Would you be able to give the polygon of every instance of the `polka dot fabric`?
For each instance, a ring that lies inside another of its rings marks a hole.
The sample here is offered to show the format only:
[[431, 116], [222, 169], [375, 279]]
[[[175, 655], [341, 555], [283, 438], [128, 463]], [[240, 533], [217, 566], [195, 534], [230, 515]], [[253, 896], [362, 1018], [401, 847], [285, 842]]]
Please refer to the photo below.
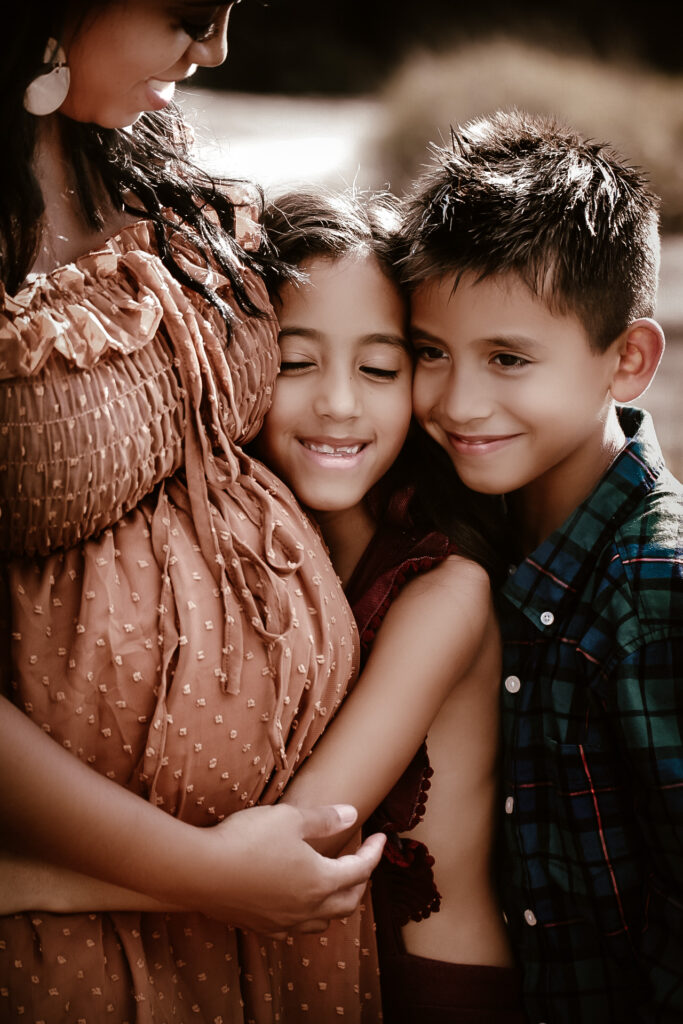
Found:
[[[223, 321], [201, 298], [178, 285], [158, 259], [149, 225], [142, 221], [109, 241], [103, 250], [32, 282], [0, 310], [0, 538], [8, 603], [8, 693], [18, 706], [61, 745], [96, 770], [188, 823], [210, 825], [239, 809], [275, 800], [330, 720], [358, 666], [356, 628], [320, 539], [284, 485], [238, 446], [257, 431], [268, 405], [277, 368], [277, 330], [273, 318], [242, 320], [225, 349]], [[160, 1022], [240, 1022], [378, 1020], [380, 1015], [370, 909], [337, 924], [323, 937], [298, 937], [282, 943], [235, 931], [199, 915], [122, 913], [79, 915], [26, 914], [0, 919], [0, 1017], [3, 1021], [156, 1024]], [[230, 301], [228, 284], [177, 234], [176, 256], [191, 273], [207, 278]], [[254, 302], [269, 309], [263, 283], [247, 274]]]

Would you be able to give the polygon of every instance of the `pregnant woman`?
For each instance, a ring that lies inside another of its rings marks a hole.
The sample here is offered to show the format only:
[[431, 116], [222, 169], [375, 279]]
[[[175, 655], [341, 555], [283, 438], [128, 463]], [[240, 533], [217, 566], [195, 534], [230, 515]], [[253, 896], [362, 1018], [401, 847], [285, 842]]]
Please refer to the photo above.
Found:
[[[349, 915], [348, 949], [372, 949], [368, 921], [353, 913], [382, 846], [376, 837], [339, 861], [320, 856], [305, 842], [350, 828], [353, 809], [253, 806], [273, 803], [340, 703], [358, 662], [355, 626], [321, 542], [282, 483], [240, 448], [260, 427], [278, 367], [277, 330], [259, 272], [266, 259], [246, 201], [190, 165], [185, 128], [172, 103], [175, 83], [224, 59], [231, 3], [214, 5], [182, 0], [52, 1], [9, 5], [1, 47], [3, 184], [0, 207], [0, 549], [2, 553], [0, 747], [4, 832], [16, 848], [179, 906], [186, 912], [23, 913], [0, 919], [0, 1018], [9, 1021], [275, 1021], [285, 984], [275, 944], [235, 926], [271, 932], [322, 927], [329, 918]], [[350, 1019], [378, 1019], [373, 955], [335, 975], [334, 1004]]]

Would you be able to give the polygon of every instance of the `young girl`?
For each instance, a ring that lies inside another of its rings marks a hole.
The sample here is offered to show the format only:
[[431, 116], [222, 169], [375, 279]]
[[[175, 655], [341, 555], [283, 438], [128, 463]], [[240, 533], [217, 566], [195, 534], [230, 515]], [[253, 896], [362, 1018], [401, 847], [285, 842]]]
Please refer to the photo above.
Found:
[[304, 802], [330, 798], [353, 801], [364, 820], [389, 790], [427, 733], [427, 742], [414, 759], [375, 817], [391, 834], [391, 841], [373, 881], [385, 1019], [392, 1023], [521, 1021], [520, 992], [492, 882], [493, 823], [497, 788], [499, 645], [486, 572], [472, 559], [493, 566], [492, 549], [479, 538], [462, 506], [453, 534], [462, 538], [459, 548], [432, 527], [416, 499], [430, 487], [429, 474], [443, 465], [425, 439], [408, 441], [412, 363], [405, 337], [405, 303], [393, 273], [392, 228], [397, 214], [387, 201], [290, 193], [266, 210], [266, 226], [282, 257], [306, 273], [306, 281], [270, 288], [280, 325], [281, 365], [273, 400], [257, 442], [259, 454], [286, 480], [320, 527], [355, 614], [361, 633], [363, 675], [309, 762], [288, 789], [287, 799]]

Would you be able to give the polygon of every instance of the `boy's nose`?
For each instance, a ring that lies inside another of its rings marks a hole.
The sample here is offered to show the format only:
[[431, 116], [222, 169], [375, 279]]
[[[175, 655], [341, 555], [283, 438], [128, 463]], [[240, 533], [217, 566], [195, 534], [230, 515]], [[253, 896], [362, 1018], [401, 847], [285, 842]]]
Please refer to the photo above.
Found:
[[491, 396], [474, 374], [454, 370], [450, 377], [447, 388], [442, 398], [441, 407], [453, 424], [462, 426], [468, 423], [488, 418], [492, 412], [492, 403]]

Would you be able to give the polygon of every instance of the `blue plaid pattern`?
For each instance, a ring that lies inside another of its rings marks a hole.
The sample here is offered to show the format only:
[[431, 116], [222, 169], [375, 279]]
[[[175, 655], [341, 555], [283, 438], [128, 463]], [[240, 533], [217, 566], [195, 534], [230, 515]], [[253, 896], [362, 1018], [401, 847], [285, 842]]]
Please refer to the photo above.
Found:
[[504, 808], [499, 872], [505, 911], [524, 974], [525, 1004], [531, 1021], [547, 1024], [627, 1024], [631, 1022], [683, 1022], [683, 488], [665, 469], [649, 415], [637, 409], [621, 409], [620, 418], [629, 442], [592, 494], [557, 531], [514, 571], [498, 594], [505, 648], [502, 696]]

